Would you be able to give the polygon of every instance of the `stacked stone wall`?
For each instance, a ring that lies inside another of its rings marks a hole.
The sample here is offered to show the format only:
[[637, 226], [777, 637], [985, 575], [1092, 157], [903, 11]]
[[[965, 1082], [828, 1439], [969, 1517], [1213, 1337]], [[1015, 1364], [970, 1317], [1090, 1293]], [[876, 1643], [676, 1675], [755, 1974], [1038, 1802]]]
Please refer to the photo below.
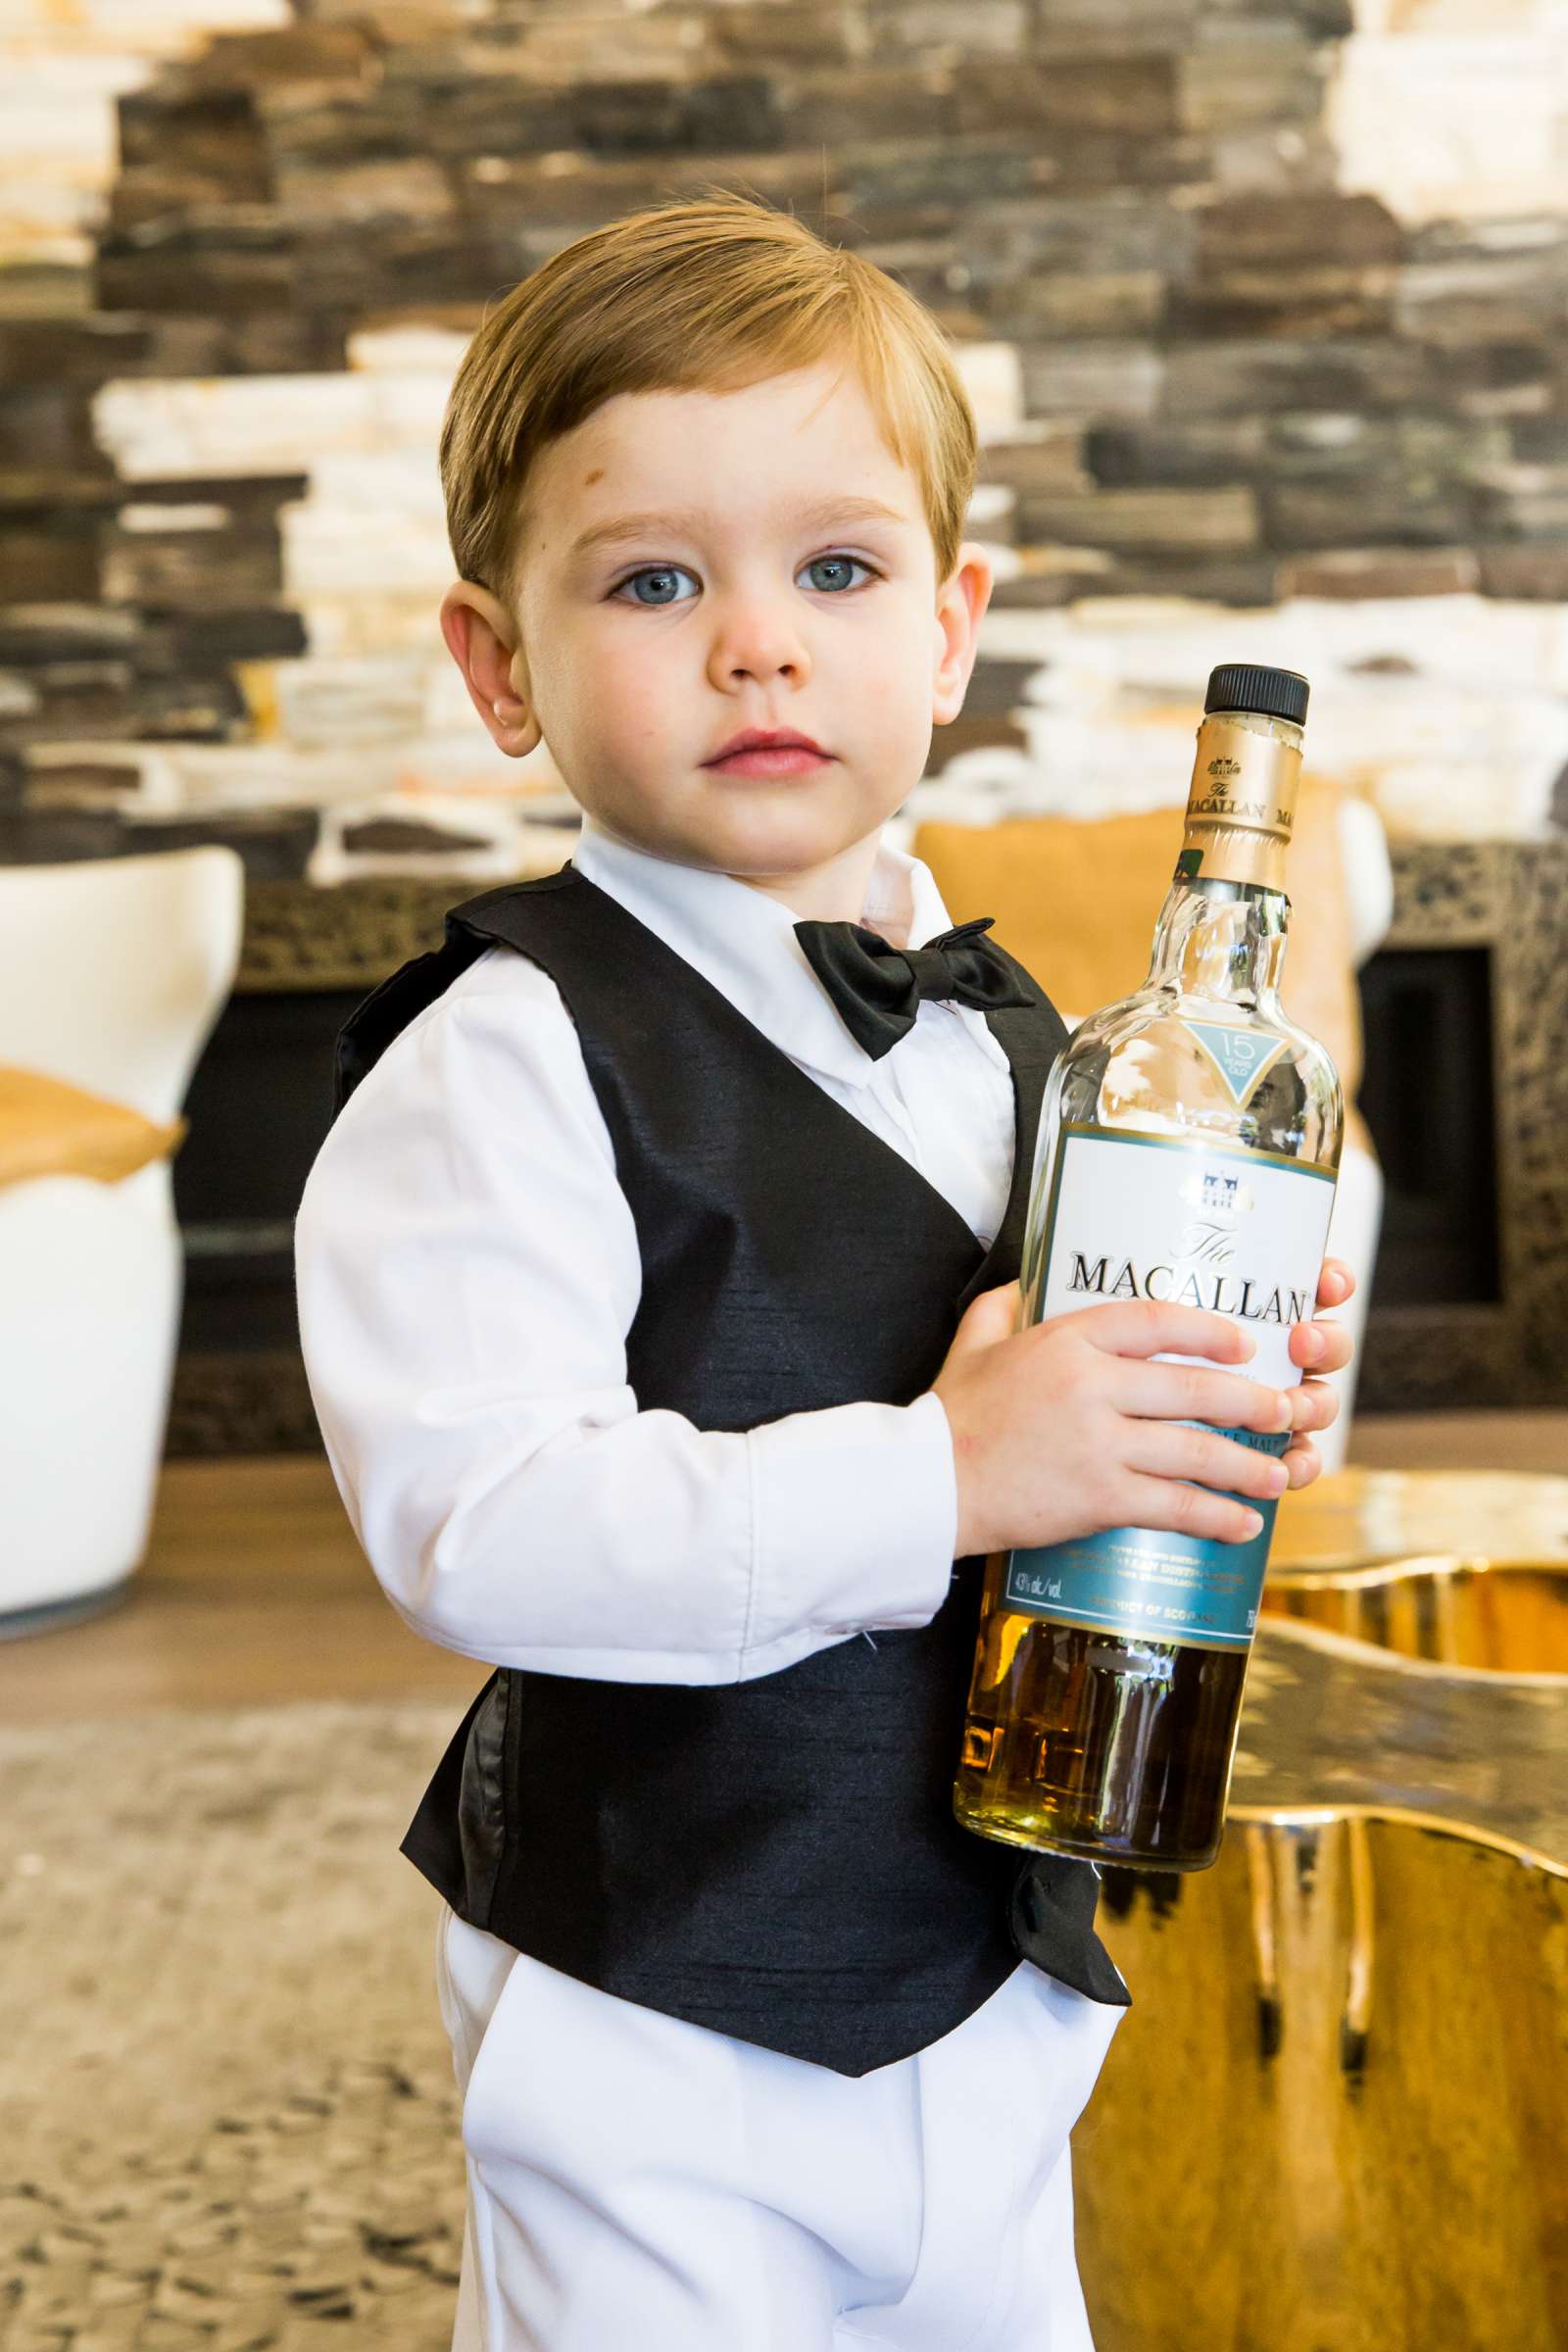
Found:
[[706, 181], [748, 186], [868, 255], [929, 303], [954, 338], [986, 441], [971, 527], [1000, 574], [967, 710], [937, 737], [915, 808], [1119, 808], [1181, 794], [1194, 696], [1213, 659], [1280, 658], [1313, 675], [1315, 754], [1375, 798], [1394, 832], [1529, 833], [1548, 824], [1568, 729], [1568, 21], [1556, 0], [698, 0], [649, 7], [593, 0], [387, 0], [383, 7], [220, 0], [19, 0], [0, 122], [21, 162], [0, 217], [0, 782], [16, 845], [102, 848], [176, 823], [239, 838], [257, 873], [308, 858], [316, 877], [444, 854], [484, 872], [514, 862], [520, 815], [561, 809], [549, 756], [507, 763], [479, 730], [434, 624], [450, 570], [434, 459], [450, 375], [486, 301], [572, 238], [615, 214]]

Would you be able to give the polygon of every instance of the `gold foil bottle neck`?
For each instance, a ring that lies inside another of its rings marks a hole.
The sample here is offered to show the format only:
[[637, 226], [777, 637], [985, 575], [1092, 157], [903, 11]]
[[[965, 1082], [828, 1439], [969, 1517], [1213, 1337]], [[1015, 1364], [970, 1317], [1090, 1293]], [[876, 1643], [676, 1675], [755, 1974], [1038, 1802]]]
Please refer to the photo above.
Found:
[[1286, 721], [1258, 714], [1236, 712], [1210, 715], [1200, 724], [1178, 872], [1179, 877], [1253, 884], [1281, 892], [1285, 890], [1285, 856], [1292, 838], [1300, 774], [1301, 730]]

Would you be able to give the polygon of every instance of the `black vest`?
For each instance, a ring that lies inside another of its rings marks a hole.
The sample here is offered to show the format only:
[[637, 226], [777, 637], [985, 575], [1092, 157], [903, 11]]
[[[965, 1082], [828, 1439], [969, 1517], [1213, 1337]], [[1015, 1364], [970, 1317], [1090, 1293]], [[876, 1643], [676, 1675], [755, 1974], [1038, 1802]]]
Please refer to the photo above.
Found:
[[[1093, 1930], [1098, 1876], [1087, 1863], [1012, 1851], [958, 1827], [951, 1794], [975, 1641], [981, 1560], [958, 1560], [947, 1599], [925, 1628], [850, 1637], [781, 1671], [717, 1687], [635, 1685], [500, 1669], [470, 1706], [432, 1780], [401, 1848], [466, 1920], [575, 1978], [634, 2002], [856, 2077], [917, 2050], [963, 2022], [1025, 1957], [1099, 2001], [1124, 2005], [1129, 1995]], [[640, 1240], [643, 1293], [627, 1341], [628, 1378], [641, 1409], [673, 1409], [704, 1430], [743, 1431], [785, 1415], [863, 1399], [907, 1404], [931, 1387], [962, 1310], [978, 1292], [1017, 1276], [1040, 1099], [1065, 1027], [1025, 973], [1031, 1004], [986, 1015], [1011, 1065], [1016, 1110], [1015, 1167], [1005, 1218], [988, 1254], [945, 1197], [809, 1078], [673, 950], [569, 864], [556, 875], [488, 891], [448, 914], [445, 946], [405, 965], [357, 1008], [338, 1040], [338, 1105], [396, 1035], [492, 943], [517, 949], [551, 975], [571, 1014]]]

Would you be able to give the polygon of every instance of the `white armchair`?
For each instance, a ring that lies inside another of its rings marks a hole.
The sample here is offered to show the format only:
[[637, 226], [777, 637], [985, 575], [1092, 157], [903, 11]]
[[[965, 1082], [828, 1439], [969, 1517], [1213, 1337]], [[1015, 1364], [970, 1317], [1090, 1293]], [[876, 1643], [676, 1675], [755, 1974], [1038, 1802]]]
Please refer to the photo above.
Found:
[[[184, 1280], [169, 1159], [161, 1159], [111, 1185], [80, 1175], [50, 1175], [0, 1187], [0, 1635], [35, 1631], [105, 1606], [145, 1554], [167, 1420]], [[234, 851], [218, 845], [165, 854], [46, 866], [0, 867], [0, 1063], [40, 1071], [167, 1122], [176, 1118], [194, 1067], [231, 988], [241, 944], [245, 869]]]

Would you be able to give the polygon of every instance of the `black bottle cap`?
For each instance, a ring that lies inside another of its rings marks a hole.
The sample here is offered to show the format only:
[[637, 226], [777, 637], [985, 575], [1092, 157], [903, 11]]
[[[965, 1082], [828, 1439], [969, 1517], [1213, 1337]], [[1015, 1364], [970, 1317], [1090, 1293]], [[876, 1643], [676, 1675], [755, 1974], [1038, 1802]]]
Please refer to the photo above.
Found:
[[1271, 716], [1301, 726], [1305, 721], [1310, 688], [1302, 675], [1281, 668], [1243, 663], [1217, 665], [1210, 674], [1204, 708], [1205, 715], [1218, 711], [1242, 711]]

